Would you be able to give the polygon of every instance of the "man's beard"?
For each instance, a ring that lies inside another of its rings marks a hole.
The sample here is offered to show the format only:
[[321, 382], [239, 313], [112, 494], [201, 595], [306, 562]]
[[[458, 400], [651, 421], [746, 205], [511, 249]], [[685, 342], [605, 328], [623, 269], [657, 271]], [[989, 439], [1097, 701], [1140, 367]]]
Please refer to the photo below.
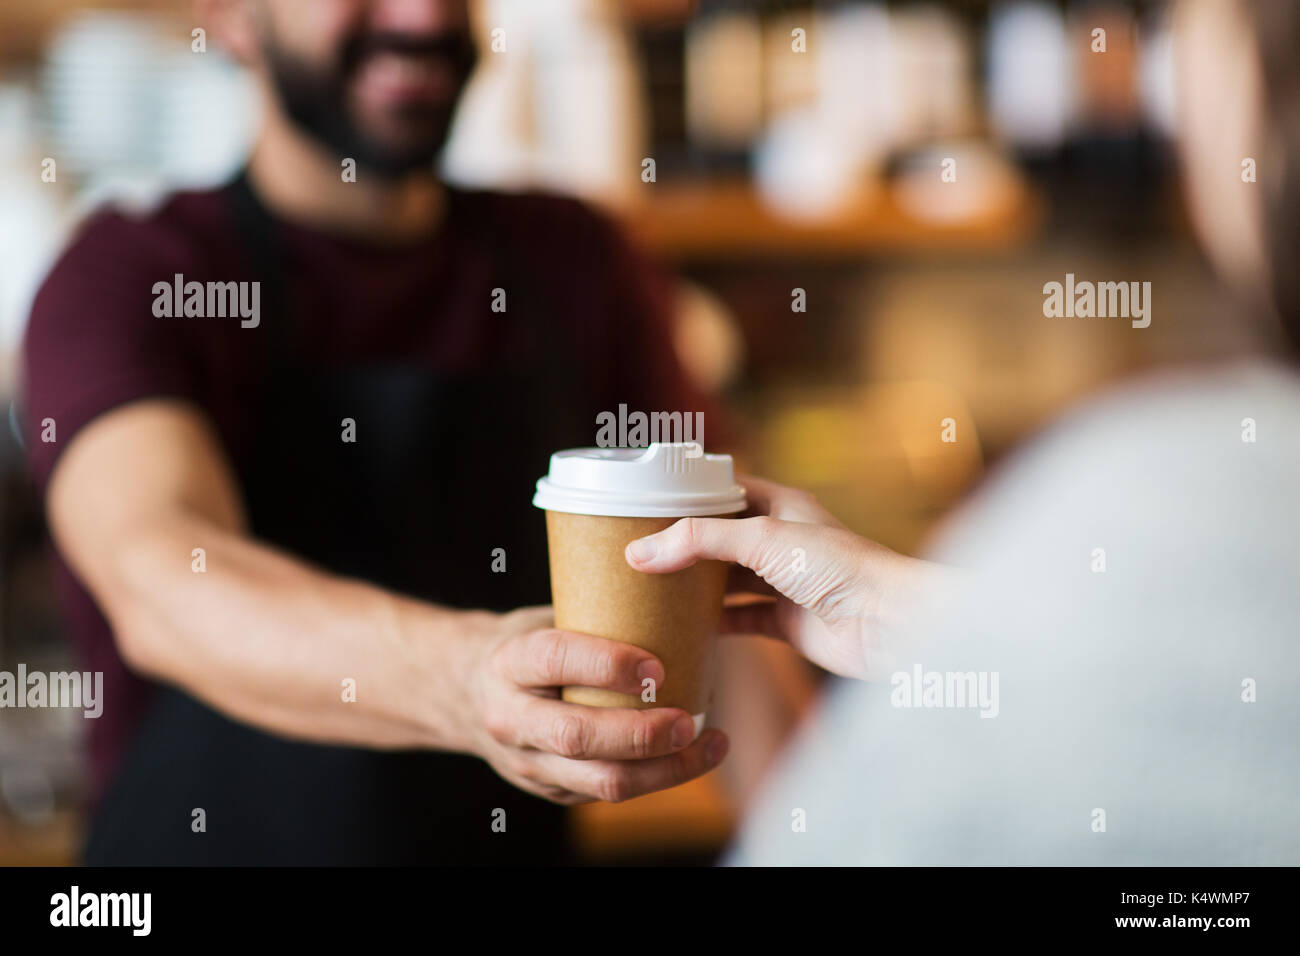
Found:
[[[477, 59], [477, 52], [469, 32], [459, 32], [424, 38], [393, 34], [374, 34], [350, 38], [333, 63], [322, 68], [306, 64], [279, 46], [272, 37], [265, 40], [265, 51], [272, 82], [289, 119], [303, 131], [342, 158], [354, 158], [358, 164], [379, 176], [393, 178], [417, 169], [431, 169], [448, 136], [456, 104]], [[352, 116], [347, 94], [348, 85], [366, 56], [386, 51], [439, 57], [455, 78], [456, 93], [443, 104], [414, 103], [401, 108], [401, 115], [418, 134], [401, 144], [386, 144], [362, 130]]]

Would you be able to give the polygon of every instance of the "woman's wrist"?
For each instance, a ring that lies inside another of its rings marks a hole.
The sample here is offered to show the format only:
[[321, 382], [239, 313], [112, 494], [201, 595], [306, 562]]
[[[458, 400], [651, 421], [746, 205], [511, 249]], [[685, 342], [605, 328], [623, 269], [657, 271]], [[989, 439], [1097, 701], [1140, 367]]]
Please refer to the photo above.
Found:
[[863, 559], [865, 589], [875, 595], [870, 611], [866, 617], [861, 636], [866, 664], [866, 679], [879, 680], [896, 670], [915, 632], [918, 617], [924, 609], [951, 599], [963, 578], [960, 571], [929, 561], [890, 551], [886, 556], [876, 552]]

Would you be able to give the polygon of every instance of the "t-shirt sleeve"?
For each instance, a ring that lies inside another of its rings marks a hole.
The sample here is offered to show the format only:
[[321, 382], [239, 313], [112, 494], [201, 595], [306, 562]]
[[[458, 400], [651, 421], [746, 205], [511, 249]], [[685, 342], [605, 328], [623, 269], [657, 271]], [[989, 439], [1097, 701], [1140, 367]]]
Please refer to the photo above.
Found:
[[103, 413], [131, 401], [152, 397], [194, 398], [195, 380], [177, 320], [154, 316], [154, 286], [183, 271], [179, 246], [151, 233], [144, 224], [106, 210], [88, 220], [51, 270], [35, 298], [24, 339], [22, 355], [21, 425], [31, 474], [43, 493], [59, 455], [85, 425]]

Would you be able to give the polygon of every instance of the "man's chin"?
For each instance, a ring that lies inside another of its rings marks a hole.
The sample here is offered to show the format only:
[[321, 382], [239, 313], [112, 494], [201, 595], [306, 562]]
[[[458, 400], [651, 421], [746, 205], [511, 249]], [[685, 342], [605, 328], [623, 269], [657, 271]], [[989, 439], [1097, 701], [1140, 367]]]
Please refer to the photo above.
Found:
[[437, 153], [422, 152], [418, 153], [368, 152], [360, 152], [355, 158], [359, 170], [381, 179], [396, 180], [418, 173], [432, 174], [435, 170], [435, 164], [438, 157]]
[[432, 169], [444, 145], [447, 136], [448, 116], [440, 115], [436, 117], [421, 117], [414, 130], [409, 122], [376, 123], [372, 120], [357, 127], [356, 158], [358, 165], [382, 175], [395, 176], [414, 171]]
[[367, 137], [364, 143], [358, 143], [351, 158], [356, 160], [358, 167], [381, 177], [394, 178], [418, 171], [432, 171], [441, 151], [441, 141], [431, 143], [427, 141], [408, 142], [377, 140]]

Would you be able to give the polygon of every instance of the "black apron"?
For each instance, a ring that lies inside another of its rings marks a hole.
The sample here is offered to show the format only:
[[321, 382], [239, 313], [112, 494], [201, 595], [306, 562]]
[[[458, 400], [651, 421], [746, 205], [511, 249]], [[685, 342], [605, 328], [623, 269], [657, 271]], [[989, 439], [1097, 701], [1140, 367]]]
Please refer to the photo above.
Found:
[[[508, 312], [483, 318], [523, 323], [525, 336], [501, 336], [521, 346], [486, 376], [444, 376], [414, 362], [327, 368], [310, 366], [295, 348], [295, 327], [307, 335], [309, 322], [290, 322], [272, 221], [241, 176], [227, 190], [251, 256], [259, 261], [269, 371], [257, 410], [254, 451], [239, 468], [253, 535], [325, 568], [448, 606], [502, 610], [550, 602], [544, 519], [530, 504], [534, 484], [555, 449], [584, 444], [594, 419], [582, 412], [574, 392], [575, 377], [523, 259], [503, 254], [491, 236], [480, 235], [507, 296]], [[479, 758], [427, 751], [391, 752], [289, 741], [228, 719], [180, 690], [160, 688], [92, 822], [85, 857], [87, 864], [304, 864], [554, 863], [565, 859], [565, 811], [505, 783]], [[478, 229], [451, 190], [445, 228]], [[355, 420], [356, 443], [341, 441], [345, 417]], [[506, 573], [492, 571], [495, 548], [505, 549]], [[496, 809], [505, 810], [506, 832], [492, 831]], [[196, 808], [206, 814], [206, 833], [191, 826]]]

